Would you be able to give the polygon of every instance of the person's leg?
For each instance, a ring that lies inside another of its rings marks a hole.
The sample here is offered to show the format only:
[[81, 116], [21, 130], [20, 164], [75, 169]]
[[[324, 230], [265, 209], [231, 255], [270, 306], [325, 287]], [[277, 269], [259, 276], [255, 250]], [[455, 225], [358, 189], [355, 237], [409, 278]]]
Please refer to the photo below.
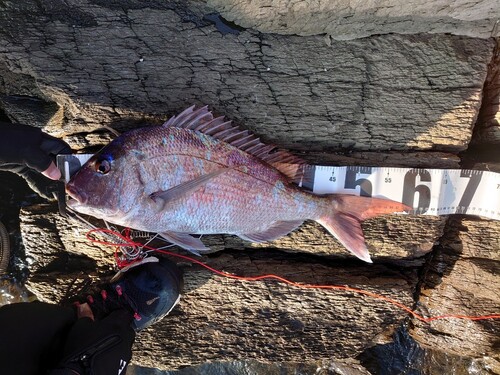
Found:
[[68, 333], [77, 318], [74, 308], [39, 302], [18, 303], [2, 306], [0, 310], [0, 374], [39, 374], [41, 369], [49, 369], [54, 367], [60, 359], [61, 353]]
[[60, 371], [53, 374], [65, 374], [64, 369], [72, 369], [79, 373], [87, 373], [90, 369], [92, 374], [124, 374], [132, 355], [131, 347], [135, 338], [135, 331], [139, 331], [153, 324], [167, 315], [179, 300], [182, 284], [182, 274], [175, 264], [167, 259], [150, 257], [141, 262], [131, 266], [121, 272], [107, 284], [101, 286], [100, 290], [90, 296], [82, 296], [86, 302], [85, 307], [91, 309], [85, 314], [88, 318], [79, 319], [73, 326], [68, 336], [67, 343], [64, 349], [64, 357], [59, 366]]
[[175, 264], [163, 258], [159, 259], [151, 257], [146, 261], [120, 273], [119, 277], [102, 286], [94, 293], [76, 298], [80, 302], [88, 304], [89, 309], [83, 318], [78, 319], [75, 306], [66, 307], [38, 302], [14, 304], [0, 308], [0, 374], [39, 374], [53, 368], [53, 374], [67, 374], [68, 369], [83, 373], [91, 370], [93, 374], [124, 373], [131, 356], [131, 348], [135, 338], [135, 331], [140, 331], [167, 315], [179, 300], [182, 284], [182, 274]]

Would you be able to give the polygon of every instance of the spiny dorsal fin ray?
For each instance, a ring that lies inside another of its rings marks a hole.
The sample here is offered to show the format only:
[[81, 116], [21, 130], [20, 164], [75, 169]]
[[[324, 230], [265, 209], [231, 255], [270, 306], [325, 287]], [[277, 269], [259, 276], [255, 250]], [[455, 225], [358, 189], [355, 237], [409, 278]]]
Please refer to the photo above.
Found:
[[[203, 127], [203, 123], [204, 124], [211, 121], [213, 117], [211, 113], [202, 113], [190, 120], [190, 124], [189, 129], [194, 130], [194, 129], [199, 127]], [[201, 123], [202, 125], [198, 125]]]
[[168, 127], [172, 126], [175, 127], [182, 127], [177, 125], [181, 124], [184, 120], [185, 116], [193, 112], [195, 105], [192, 105], [192, 106], [186, 109], [182, 112], [179, 114], [174, 116], [164, 123], [163, 126]]
[[248, 135], [242, 137], [231, 143], [234, 146], [241, 149], [250, 142], [256, 140], [256, 136], [252, 134], [248, 134]]
[[199, 126], [194, 129], [195, 131], [199, 131], [209, 135], [212, 135], [218, 132], [226, 129], [230, 127], [231, 122], [229, 121], [225, 122], [223, 116], [220, 116], [220, 117], [210, 120], [206, 123]]
[[168, 127], [172, 127], [183, 128], [201, 132], [214, 138], [228, 143], [252, 155], [269, 164], [291, 179], [294, 183], [304, 182], [302, 172], [307, 165], [308, 164], [299, 157], [292, 154], [273, 145], [269, 145], [261, 142], [259, 137], [247, 130], [243, 130], [236, 126], [231, 124], [231, 121], [224, 121], [224, 116], [214, 118], [212, 113], [208, 110], [208, 106], [204, 106], [196, 109], [194, 105], [181, 112], [180, 114], [169, 119], [163, 126]]
[[258, 138], [255, 139], [244, 144], [240, 146], [239, 147], [239, 148], [248, 153], [251, 153], [247, 151], [249, 150], [248, 149], [252, 148], [254, 145], [260, 143], [260, 139]]
[[208, 109], [208, 105], [195, 110], [195, 104], [177, 115], [172, 117], [168, 121], [163, 124], [163, 126], [168, 127], [172, 127], [192, 129], [193, 128], [206, 123], [213, 120], [213, 115]]
[[259, 158], [263, 155], [268, 155], [271, 151], [276, 149], [277, 148], [273, 145], [268, 145], [262, 144], [263, 147], [262, 147], [254, 152], [252, 154]]

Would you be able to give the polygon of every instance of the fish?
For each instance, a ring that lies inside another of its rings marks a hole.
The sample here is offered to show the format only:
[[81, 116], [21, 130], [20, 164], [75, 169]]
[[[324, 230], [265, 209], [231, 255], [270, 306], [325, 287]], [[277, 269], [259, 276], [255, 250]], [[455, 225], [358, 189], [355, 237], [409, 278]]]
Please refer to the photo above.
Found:
[[65, 187], [70, 198], [66, 204], [73, 210], [99, 218], [118, 225], [160, 234], [166, 240], [196, 254], [211, 251], [196, 235], [217, 234], [230, 234], [255, 243], [273, 241], [294, 231], [306, 220], [313, 220], [319, 223], [346, 248], [361, 260], [372, 263], [364, 238], [360, 222], [373, 217], [408, 210], [407, 206], [401, 203], [385, 199], [336, 194], [316, 195], [300, 186], [307, 163], [297, 156], [274, 145], [264, 143], [253, 133], [234, 125], [223, 116], [215, 117], [207, 106], [199, 107], [191, 106], [160, 126], [147, 126], [131, 130], [120, 135], [92, 157], [72, 177]]

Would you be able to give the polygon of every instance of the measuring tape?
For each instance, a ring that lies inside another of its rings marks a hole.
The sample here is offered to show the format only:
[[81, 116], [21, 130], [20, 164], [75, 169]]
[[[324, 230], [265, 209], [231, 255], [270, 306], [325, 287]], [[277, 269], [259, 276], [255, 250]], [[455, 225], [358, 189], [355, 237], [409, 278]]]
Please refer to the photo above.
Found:
[[[347, 194], [383, 198], [401, 202], [415, 209], [408, 213], [426, 215], [469, 214], [500, 220], [500, 174], [488, 171], [445, 169], [402, 168], [388, 167], [365, 167], [343, 166], [339, 167], [321, 166], [312, 166], [305, 171], [306, 177], [303, 186], [311, 190], [316, 194]], [[74, 155], [58, 155], [57, 160], [59, 168], [67, 183], [72, 174], [78, 170], [93, 154], [76, 154]]]
[[355, 194], [363, 196], [386, 198], [403, 203], [414, 208], [412, 213], [430, 215], [464, 214], [477, 215], [498, 220], [500, 219], [500, 174], [488, 171], [445, 169], [402, 168], [386, 167], [339, 167], [313, 166], [309, 172], [313, 176], [308, 176], [308, 180], [313, 181], [312, 189], [315, 194]]

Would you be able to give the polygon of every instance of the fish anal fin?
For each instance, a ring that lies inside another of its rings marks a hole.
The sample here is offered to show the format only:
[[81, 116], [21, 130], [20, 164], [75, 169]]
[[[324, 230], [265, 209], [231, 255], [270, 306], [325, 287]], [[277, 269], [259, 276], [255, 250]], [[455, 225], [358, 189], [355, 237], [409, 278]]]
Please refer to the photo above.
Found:
[[190, 234], [170, 231], [166, 231], [158, 234], [169, 242], [181, 247], [184, 249], [189, 251], [199, 256], [201, 252], [205, 252], [210, 250], [206, 247], [200, 239], [192, 236]]
[[192, 180], [182, 183], [164, 191], [158, 191], [150, 194], [150, 198], [156, 202], [161, 199], [164, 203], [164, 206], [168, 202], [170, 203], [180, 199], [193, 193], [200, 188], [204, 186], [213, 179], [221, 174], [230, 170], [230, 168], [222, 168], [215, 171], [198, 177]]
[[346, 213], [338, 213], [334, 215], [325, 217], [318, 220], [317, 221], [344, 246], [357, 257], [365, 262], [372, 263], [372, 261], [366, 245], [362, 230], [360, 221], [355, 217]]
[[238, 234], [239, 237], [245, 240], [258, 243], [262, 242], [266, 242], [275, 240], [288, 234], [298, 228], [304, 221], [278, 221], [273, 223], [270, 227], [263, 231], [252, 233]]

